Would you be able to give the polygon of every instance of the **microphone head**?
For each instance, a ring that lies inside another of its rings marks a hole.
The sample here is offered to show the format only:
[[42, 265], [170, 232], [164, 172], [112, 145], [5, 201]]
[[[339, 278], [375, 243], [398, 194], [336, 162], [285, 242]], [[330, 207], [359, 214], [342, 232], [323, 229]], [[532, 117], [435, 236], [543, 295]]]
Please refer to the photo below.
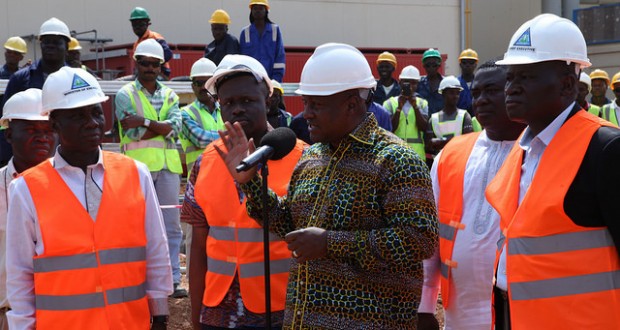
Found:
[[274, 160], [278, 160], [284, 157], [293, 150], [296, 144], [296, 134], [290, 129], [286, 127], [280, 127], [271, 131], [264, 135], [260, 142], [260, 146], [269, 146], [274, 149], [274, 153], [270, 159]]

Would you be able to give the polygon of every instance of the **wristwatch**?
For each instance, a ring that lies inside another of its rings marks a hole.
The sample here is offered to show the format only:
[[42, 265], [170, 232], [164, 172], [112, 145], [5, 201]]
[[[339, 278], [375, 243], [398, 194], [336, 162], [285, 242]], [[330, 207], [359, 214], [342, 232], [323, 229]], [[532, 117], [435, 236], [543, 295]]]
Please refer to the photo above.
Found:
[[143, 126], [148, 128], [150, 125], [151, 121], [149, 119], [145, 118], [144, 119], [142, 127]]

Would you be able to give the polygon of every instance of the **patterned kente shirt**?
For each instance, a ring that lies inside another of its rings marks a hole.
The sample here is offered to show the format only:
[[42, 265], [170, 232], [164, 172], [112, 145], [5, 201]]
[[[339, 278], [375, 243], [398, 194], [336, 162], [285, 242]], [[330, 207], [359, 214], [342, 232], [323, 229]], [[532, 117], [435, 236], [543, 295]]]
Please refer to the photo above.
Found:
[[[327, 257], [299, 264], [293, 259], [290, 272], [284, 323], [284, 329], [316, 329], [320, 328], [341, 329], [415, 329], [423, 279], [422, 260], [431, 257], [438, 242], [438, 225], [430, 178], [425, 163], [395, 135], [379, 128], [373, 114], [369, 116], [335, 148], [323, 143], [315, 144], [305, 151], [293, 174], [287, 196], [279, 199], [271, 191], [268, 205], [272, 231], [281, 236], [294, 230], [313, 226], [327, 229]], [[247, 208], [252, 217], [259, 219], [261, 214], [260, 199], [260, 177], [240, 186], [248, 196]]]

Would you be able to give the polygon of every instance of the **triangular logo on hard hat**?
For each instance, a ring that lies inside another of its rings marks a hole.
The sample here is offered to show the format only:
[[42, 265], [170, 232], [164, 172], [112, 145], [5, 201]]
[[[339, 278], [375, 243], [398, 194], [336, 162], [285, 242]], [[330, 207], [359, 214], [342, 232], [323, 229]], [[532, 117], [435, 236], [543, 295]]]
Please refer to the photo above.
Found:
[[82, 88], [91, 86], [85, 81], [85, 80], [76, 74], [74, 74], [74, 75], [71, 88], [72, 90]]
[[528, 28], [517, 40], [514, 44], [514, 46], [531, 46], [531, 39], [530, 32], [530, 28]]

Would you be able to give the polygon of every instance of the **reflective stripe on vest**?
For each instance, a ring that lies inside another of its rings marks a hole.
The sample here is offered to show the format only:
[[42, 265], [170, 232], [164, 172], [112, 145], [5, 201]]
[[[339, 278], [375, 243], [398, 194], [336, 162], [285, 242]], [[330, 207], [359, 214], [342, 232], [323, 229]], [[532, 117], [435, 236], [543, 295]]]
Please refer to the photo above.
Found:
[[25, 172], [23, 176], [31, 195], [38, 219], [44, 251], [32, 258], [37, 329], [88, 329], [94, 324], [103, 329], [124, 329], [129, 324], [136, 329], [149, 329], [149, 308], [146, 293], [146, 258], [145, 201], [135, 160], [122, 155], [103, 151], [103, 163], [106, 173], [103, 178], [102, 195], [96, 221], [92, 219], [87, 211], [50, 163], [45, 162]]
[[[519, 145], [515, 144], [503, 166], [487, 188], [486, 193], [487, 200], [499, 212], [501, 219], [500, 224], [506, 237], [506, 271], [513, 329], [562, 329], [568, 327], [583, 329], [614, 329], [620, 324], [620, 296], [618, 292], [620, 280], [620, 263], [618, 252], [606, 227], [583, 227], [576, 224], [564, 211], [565, 198], [576, 177], [594, 134], [602, 126], [607, 126], [611, 124], [584, 111], [577, 111], [559, 129], [540, 160], [534, 178], [519, 205], [519, 193], [523, 152]], [[558, 171], [557, 165], [562, 163], [562, 170]]]
[[[121, 139], [121, 151], [130, 157], [145, 163], [151, 172], [160, 171], [165, 167], [171, 172], [179, 174], [183, 171], [178, 151], [173, 140], [160, 135], [147, 140], [135, 141], [126, 136], [119, 122], [119, 128]], [[152, 106], [142, 91], [138, 89], [136, 82], [133, 82], [122, 87], [129, 95], [133, 107], [138, 115], [148, 119], [157, 121], [166, 118], [170, 109], [178, 99], [171, 89], [166, 88], [165, 93], [165, 100], [158, 114]]]
[[[207, 267], [210, 272], [230, 276], [234, 276], [236, 269], [237, 263], [219, 260], [213, 258], [207, 257]], [[239, 274], [240, 278], [245, 278], [260, 277], [264, 276], [264, 262], [255, 262], [253, 263], [239, 264]], [[270, 274], [288, 274], [290, 266], [290, 259], [270, 260]]]
[[[247, 214], [245, 198], [240, 204], [237, 188], [224, 163], [214, 147], [223, 147], [222, 139], [215, 141], [206, 148], [202, 155], [200, 170], [197, 177], [194, 191], [196, 202], [202, 209], [210, 225], [206, 246], [207, 270], [205, 281], [205, 293], [202, 301], [205, 306], [217, 306], [224, 299], [237, 272], [244, 306], [254, 313], [265, 313], [264, 288], [263, 228]], [[272, 296], [271, 311], [284, 310], [291, 254], [283, 240], [274, 235], [270, 235], [270, 261]], [[292, 152], [279, 161], [267, 161], [271, 172], [269, 187], [280, 196], [285, 196], [293, 170], [303, 151], [304, 142], [298, 141]]]
[[444, 148], [441, 157], [437, 166], [437, 181], [440, 191], [437, 207], [439, 218], [439, 255], [441, 262], [441, 287], [442, 299], [445, 309], [450, 308], [450, 298], [452, 282], [451, 279], [451, 269], [458, 267], [458, 263], [452, 260], [454, 245], [459, 230], [465, 229], [465, 224], [461, 223], [463, 210], [463, 189], [466, 166], [472, 151], [480, 135], [479, 132], [454, 137]]
[[[35, 304], [37, 309], [52, 311], [63, 311], [80, 310], [105, 307], [104, 293], [100, 292], [98, 293], [57, 296], [49, 295], [35, 295]], [[135, 286], [106, 290], [105, 295], [110, 305], [128, 302], [140, 299], [146, 297], [146, 286], [143, 282], [142, 284]]]
[[432, 128], [436, 138], [440, 138], [444, 137], [448, 138], [456, 136], [462, 135], [462, 130], [466, 111], [461, 109], [457, 109], [457, 113], [455, 119], [451, 120], [444, 120], [445, 114], [441, 113], [442, 117], [440, 119], [440, 113], [435, 113], [431, 115], [431, 122]]
[[[249, 242], [256, 242], [263, 243], [263, 228], [239, 228], [229, 227], [211, 226], [209, 229], [209, 236], [215, 239], [220, 240], [228, 241]], [[270, 241], [281, 241], [282, 239], [273, 233], [269, 233]]]
[[[398, 128], [393, 133], [406, 142], [408, 146], [415, 150], [418, 155], [423, 159], [426, 159], [425, 153], [424, 142], [418, 129], [416, 123], [416, 119], [415, 110], [412, 108], [407, 115], [401, 111]], [[393, 112], [398, 106], [398, 97], [392, 97], [385, 102], [390, 102], [391, 107], [389, 107]], [[426, 100], [416, 97], [416, 103], [419, 109], [424, 108]]]
[[619, 124], [615, 109], [613, 105], [615, 101], [613, 103], [607, 104], [602, 107], [602, 118], [612, 123], [617, 126]]

